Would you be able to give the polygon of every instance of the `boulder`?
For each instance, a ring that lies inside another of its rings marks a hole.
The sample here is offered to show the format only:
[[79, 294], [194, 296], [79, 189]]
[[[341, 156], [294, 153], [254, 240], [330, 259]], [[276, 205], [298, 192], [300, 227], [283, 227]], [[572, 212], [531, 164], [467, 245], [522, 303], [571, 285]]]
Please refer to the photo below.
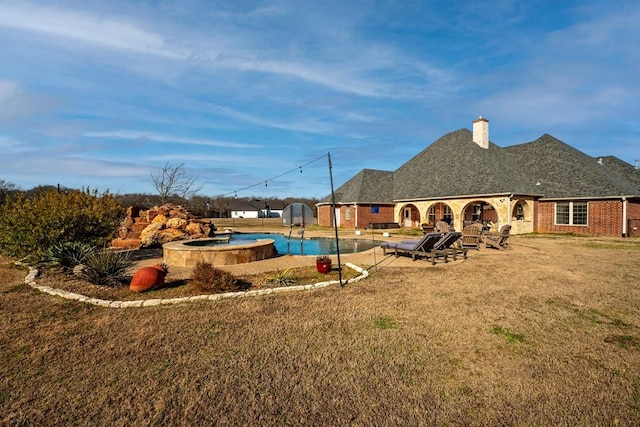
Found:
[[173, 218], [168, 219], [166, 225], [167, 228], [177, 228], [183, 230], [187, 227], [188, 223], [187, 220], [181, 218], [175, 217], [171, 217]]
[[171, 204], [160, 205], [144, 211], [134, 207], [127, 208], [127, 214], [118, 231], [118, 238], [112, 241], [112, 246], [129, 247], [139, 241], [139, 247], [154, 247], [171, 241], [202, 238], [209, 237], [215, 234], [215, 228], [210, 220], [196, 218], [182, 206]]
[[159, 214], [155, 216], [151, 222], [152, 224], [156, 224], [158, 223], [162, 224], [166, 224], [168, 220], [168, 217], [165, 215], [161, 213], [157, 213]]
[[186, 232], [191, 235], [200, 235], [204, 234], [202, 228], [199, 223], [191, 222], [185, 228], [185, 232]]

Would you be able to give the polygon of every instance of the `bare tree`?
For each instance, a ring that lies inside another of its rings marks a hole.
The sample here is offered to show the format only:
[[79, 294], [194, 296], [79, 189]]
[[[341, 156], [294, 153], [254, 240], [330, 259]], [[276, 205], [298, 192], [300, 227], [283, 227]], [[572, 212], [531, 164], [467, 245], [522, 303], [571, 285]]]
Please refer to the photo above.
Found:
[[197, 177], [192, 177], [188, 176], [185, 170], [184, 163], [173, 165], [166, 162], [158, 174], [151, 173], [152, 182], [159, 195], [162, 204], [166, 203], [172, 198], [189, 199], [200, 191], [204, 186], [197, 183]]

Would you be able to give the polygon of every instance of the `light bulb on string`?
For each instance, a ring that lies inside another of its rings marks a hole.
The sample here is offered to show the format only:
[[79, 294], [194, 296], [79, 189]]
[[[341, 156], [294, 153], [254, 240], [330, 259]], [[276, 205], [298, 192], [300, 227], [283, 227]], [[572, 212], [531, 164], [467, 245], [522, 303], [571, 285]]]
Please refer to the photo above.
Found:
[[265, 187], [269, 186], [268, 185], [268, 181], [265, 181]]
[[300, 173], [303, 173], [302, 167], [299, 168]]

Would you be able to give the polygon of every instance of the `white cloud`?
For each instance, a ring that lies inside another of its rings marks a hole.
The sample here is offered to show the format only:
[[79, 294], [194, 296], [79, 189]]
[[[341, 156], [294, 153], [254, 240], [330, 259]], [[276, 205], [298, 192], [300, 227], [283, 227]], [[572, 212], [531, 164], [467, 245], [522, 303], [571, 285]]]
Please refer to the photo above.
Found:
[[0, 135], [0, 152], [4, 154], [15, 153], [22, 153], [32, 150], [26, 146], [23, 142], [13, 137]]
[[84, 136], [92, 138], [119, 139], [158, 142], [156, 143], [179, 144], [200, 145], [233, 148], [254, 148], [259, 145], [251, 144], [239, 143], [224, 141], [219, 141], [204, 139], [165, 135], [152, 132], [137, 131], [131, 130], [116, 130], [118, 131], [96, 132], [85, 132]]
[[[156, 17], [137, 15], [112, 16], [104, 13], [26, 3], [0, 3], [0, 27], [72, 40], [80, 43], [124, 52], [141, 53], [179, 61], [182, 65], [205, 66], [213, 70], [234, 70], [272, 75], [307, 83], [344, 93], [376, 98], [421, 98], [422, 86], [429, 86], [432, 93], [450, 78], [448, 74], [415, 58], [408, 58], [396, 47], [360, 38], [346, 23], [341, 31], [318, 32], [316, 28], [309, 28], [299, 35], [299, 43], [284, 38], [269, 31], [275, 19], [296, 23], [296, 17], [284, 14], [273, 15], [280, 9], [269, 7], [250, 11], [245, 15], [257, 21], [254, 27], [246, 28], [239, 23], [223, 21], [207, 27], [206, 31], [200, 28], [192, 29], [187, 26], [160, 26]], [[136, 60], [128, 60], [118, 65], [155, 78], [166, 76], [156, 67], [144, 67]], [[419, 79], [415, 84], [406, 83], [399, 89], [395, 77], [388, 81], [385, 75], [389, 69], [407, 69], [412, 79]], [[308, 52], [298, 47], [310, 43], [327, 45], [310, 56]], [[110, 58], [96, 55], [95, 60], [112, 62]], [[168, 73], [176, 80], [182, 73]], [[327, 26], [327, 22], [317, 22], [318, 28]], [[153, 25], [163, 29], [154, 31]], [[322, 36], [324, 40], [316, 40], [316, 36]]]
[[162, 56], [177, 59], [186, 58], [186, 53], [168, 47], [165, 40], [161, 35], [145, 30], [126, 20], [63, 8], [32, 4], [19, 2], [10, 4], [0, 4], [0, 27], [11, 28], [19, 30], [38, 33], [49, 36], [63, 37], [86, 43], [99, 45], [110, 48]]
[[0, 79], [0, 123], [5, 124], [12, 124], [50, 111], [56, 107], [59, 103], [52, 97], [32, 93], [28, 91], [16, 81]]
[[318, 134], [334, 133], [336, 126], [332, 124], [309, 118], [304, 120], [299, 120], [291, 119], [287, 122], [261, 117], [232, 109], [232, 108], [213, 105], [209, 107], [216, 112], [230, 118], [252, 124], [272, 128], [291, 131], [295, 131]]

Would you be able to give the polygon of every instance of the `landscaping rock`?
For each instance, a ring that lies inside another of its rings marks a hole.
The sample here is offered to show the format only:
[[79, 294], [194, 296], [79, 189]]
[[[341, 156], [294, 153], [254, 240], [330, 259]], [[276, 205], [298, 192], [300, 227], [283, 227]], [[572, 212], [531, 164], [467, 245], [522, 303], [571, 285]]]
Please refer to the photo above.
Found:
[[180, 205], [166, 204], [161, 206], [157, 206], [145, 211], [133, 207], [127, 208], [127, 215], [123, 221], [118, 232], [118, 238], [112, 241], [112, 247], [152, 247], [173, 241], [212, 237], [215, 233], [215, 228], [211, 220], [197, 218]]

